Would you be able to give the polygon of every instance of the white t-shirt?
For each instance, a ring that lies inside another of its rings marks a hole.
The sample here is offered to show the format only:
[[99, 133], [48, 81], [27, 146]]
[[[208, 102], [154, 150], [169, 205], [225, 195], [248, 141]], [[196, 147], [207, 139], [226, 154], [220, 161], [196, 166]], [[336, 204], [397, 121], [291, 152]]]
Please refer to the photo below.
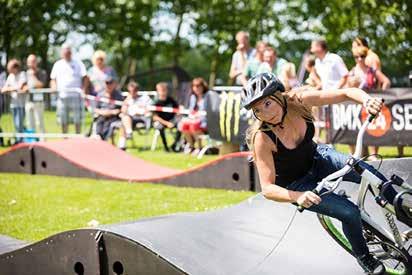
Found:
[[345, 64], [340, 56], [336, 54], [327, 52], [323, 60], [316, 58], [315, 65], [315, 69], [321, 80], [322, 84], [322, 89], [326, 89], [337, 88], [340, 80], [348, 74], [348, 70]]
[[[9, 74], [4, 85], [4, 87], [11, 87], [17, 90], [20, 90], [21, 86], [27, 82], [26, 72], [22, 71], [16, 75], [14, 74]], [[11, 98], [10, 105], [11, 108], [18, 107], [23, 107], [25, 106], [26, 98], [27, 93], [25, 93], [11, 92], [10, 94]]]
[[130, 97], [131, 98], [128, 98], [126, 102], [128, 106], [127, 111], [128, 115], [132, 116], [137, 115], [142, 115], [144, 114], [144, 110], [141, 109], [144, 108], [147, 106], [153, 105], [153, 102], [151, 98], [147, 95], [141, 95], [134, 99]]
[[81, 61], [73, 60], [67, 61], [64, 59], [60, 59], [54, 64], [50, 75], [50, 79], [55, 80], [57, 85], [57, 89], [59, 93], [59, 97], [63, 98], [76, 96], [76, 93], [70, 93], [64, 91], [72, 88], [82, 88], [82, 78], [86, 76], [86, 70], [84, 65]]

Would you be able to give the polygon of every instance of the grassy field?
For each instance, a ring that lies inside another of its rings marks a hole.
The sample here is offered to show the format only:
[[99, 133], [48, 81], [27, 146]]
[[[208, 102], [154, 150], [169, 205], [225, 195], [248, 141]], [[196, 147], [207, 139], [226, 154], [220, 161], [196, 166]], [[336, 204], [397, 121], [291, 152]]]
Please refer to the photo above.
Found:
[[251, 192], [237, 192], [233, 191], [174, 187], [158, 184], [143, 184], [139, 183], [131, 184], [123, 182], [100, 180], [82, 179], [47, 176], [36, 176], [12, 174], [0, 174], [0, 233], [21, 239], [33, 241], [44, 238], [52, 234], [71, 229], [87, 227], [90, 221], [95, 220], [102, 224], [108, 224], [140, 219], [146, 217], [162, 215], [179, 212], [196, 211], [205, 211], [223, 207], [237, 203], [253, 195]]
[[[0, 174], [0, 233], [18, 238], [32, 241], [41, 239], [55, 233], [72, 229], [86, 227], [90, 221], [95, 220], [102, 224], [107, 224], [178, 212], [197, 211], [203, 211], [223, 207], [237, 203], [254, 194], [250, 192], [239, 192], [205, 189], [179, 188], [156, 184], [131, 184], [113, 181], [41, 176], [20, 175], [12, 174]], [[135, 148], [129, 148], [128, 152], [143, 159], [168, 167], [178, 169], [187, 169], [216, 158], [218, 156], [205, 156], [202, 160], [181, 154], [163, 152], [160, 144], [155, 152], [141, 149], [150, 145], [152, 138], [152, 132], [145, 136], [135, 134], [134, 139]], [[60, 132], [53, 112], [45, 112], [46, 130], [50, 132]], [[13, 131], [11, 116], [6, 114], [0, 119], [0, 124], [5, 132]], [[397, 153], [396, 148], [392, 147], [381, 148], [381, 154], [385, 157], [396, 157]], [[338, 151], [348, 152], [347, 145], [337, 145]], [[405, 151], [407, 156], [412, 156], [412, 147], [407, 147]], [[91, 117], [87, 116], [85, 125], [87, 129], [91, 122]], [[8, 149], [8, 147], [0, 147], [0, 152]]]

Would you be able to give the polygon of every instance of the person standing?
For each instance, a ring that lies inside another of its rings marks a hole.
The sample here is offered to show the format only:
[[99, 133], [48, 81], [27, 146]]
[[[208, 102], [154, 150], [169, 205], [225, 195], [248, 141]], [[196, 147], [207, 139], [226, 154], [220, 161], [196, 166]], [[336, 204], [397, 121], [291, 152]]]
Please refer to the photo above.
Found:
[[279, 77], [282, 73], [285, 68], [284, 67], [288, 62], [284, 59], [280, 57], [277, 56], [277, 54], [276, 50], [272, 47], [268, 46], [269, 47], [266, 47], [263, 53], [263, 62], [258, 68], [256, 73], [258, 74], [265, 73], [272, 73], [277, 76]]
[[243, 86], [247, 85], [247, 80], [256, 75], [258, 69], [261, 64], [262, 64], [263, 60], [263, 55], [264, 51], [267, 46], [267, 43], [263, 41], [258, 41], [256, 44], [256, 52], [254, 58], [248, 61], [246, 65], [245, 69], [242, 75], [241, 76], [241, 81]]
[[[367, 65], [365, 61], [368, 53], [368, 48], [364, 47], [357, 47], [352, 50], [353, 56], [356, 62], [356, 66], [351, 69], [348, 76], [348, 86], [351, 87], [359, 88], [367, 92], [374, 90], [387, 90], [390, 86], [390, 81], [381, 71]], [[368, 160], [378, 160], [377, 154], [378, 156], [379, 146], [368, 146], [369, 151], [371, 155]], [[356, 146], [353, 145], [349, 145], [350, 151], [352, 155]]]
[[117, 80], [117, 75], [113, 68], [105, 64], [106, 58], [106, 53], [101, 50], [97, 50], [93, 55], [92, 60], [93, 66], [89, 69], [88, 73], [88, 77], [91, 83], [90, 88], [90, 92], [92, 95], [96, 95], [104, 91], [105, 87], [105, 80], [107, 76], [109, 76], [114, 79]]
[[365, 60], [366, 65], [375, 69], [376, 70], [381, 70], [381, 62], [379, 57], [375, 52], [370, 49], [367, 41], [365, 38], [357, 37], [353, 40], [352, 45], [352, 52], [355, 48], [360, 47], [366, 47], [367, 49], [367, 54]]
[[[16, 59], [11, 59], [7, 65], [8, 76], [4, 85], [0, 92], [5, 93], [9, 93], [11, 97], [10, 107], [12, 114], [15, 132], [20, 133], [24, 133], [24, 127], [25, 109], [26, 97], [28, 89], [27, 84], [27, 78], [25, 72], [21, 70], [21, 66], [20, 62]], [[22, 141], [22, 138], [16, 138], [16, 142], [18, 143]]]
[[[44, 122], [44, 93], [38, 93], [34, 92], [29, 94], [25, 109], [27, 116], [27, 123], [28, 129], [35, 130], [39, 129], [40, 133], [45, 133]], [[30, 54], [27, 58], [27, 72], [26, 70], [28, 90], [35, 89], [46, 87], [47, 81], [47, 74], [45, 71], [38, 67], [38, 63], [36, 55]]]
[[332, 89], [341, 88], [344, 86], [348, 72], [348, 70], [344, 62], [340, 56], [336, 54], [329, 52], [326, 41], [324, 40], [314, 40], [311, 44], [311, 52], [316, 56], [315, 65], [315, 69], [321, 80], [323, 90], [328, 89]]
[[236, 34], [236, 38], [237, 44], [236, 50], [232, 57], [232, 61], [230, 69], [229, 75], [236, 85], [242, 85], [242, 75], [246, 67], [248, 61], [252, 59], [255, 55], [255, 49], [250, 46], [249, 37], [249, 33], [241, 31]]
[[80, 61], [73, 59], [70, 44], [64, 43], [61, 49], [61, 59], [54, 64], [50, 75], [50, 87], [53, 89], [57, 89], [58, 94], [57, 111], [58, 119], [61, 124], [63, 134], [68, 132], [68, 126], [70, 122], [70, 114], [72, 114], [76, 133], [81, 133], [81, 124], [83, 112], [83, 102], [82, 97], [88, 85], [88, 80], [84, 64]]

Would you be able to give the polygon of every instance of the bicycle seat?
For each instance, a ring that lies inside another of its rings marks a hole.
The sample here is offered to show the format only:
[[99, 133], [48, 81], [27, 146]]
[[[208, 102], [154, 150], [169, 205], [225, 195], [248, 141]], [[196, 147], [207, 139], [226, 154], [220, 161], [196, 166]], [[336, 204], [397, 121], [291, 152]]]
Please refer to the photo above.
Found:
[[397, 194], [394, 200], [394, 204], [396, 216], [398, 220], [411, 227], [412, 227], [412, 191], [408, 190], [407, 191], [403, 191]]

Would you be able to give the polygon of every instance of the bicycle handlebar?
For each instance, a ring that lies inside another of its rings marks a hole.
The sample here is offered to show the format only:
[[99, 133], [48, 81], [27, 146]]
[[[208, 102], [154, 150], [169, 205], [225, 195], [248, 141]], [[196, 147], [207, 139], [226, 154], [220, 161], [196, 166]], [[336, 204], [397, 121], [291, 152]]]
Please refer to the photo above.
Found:
[[[312, 192], [318, 195], [324, 195], [333, 192], [338, 186], [342, 180], [343, 176], [349, 172], [353, 168], [347, 163], [343, 168], [329, 175], [322, 180]], [[358, 159], [361, 157], [363, 144], [363, 137], [366, 130], [368, 126], [373, 120], [377, 115], [369, 115], [366, 121], [362, 125], [358, 133], [357, 137], [355, 153], [354, 152], [353, 158]], [[325, 192], [321, 194], [321, 190], [326, 186], [330, 186], [329, 191]], [[298, 205], [298, 211], [303, 213], [305, 207], [301, 205]]]

